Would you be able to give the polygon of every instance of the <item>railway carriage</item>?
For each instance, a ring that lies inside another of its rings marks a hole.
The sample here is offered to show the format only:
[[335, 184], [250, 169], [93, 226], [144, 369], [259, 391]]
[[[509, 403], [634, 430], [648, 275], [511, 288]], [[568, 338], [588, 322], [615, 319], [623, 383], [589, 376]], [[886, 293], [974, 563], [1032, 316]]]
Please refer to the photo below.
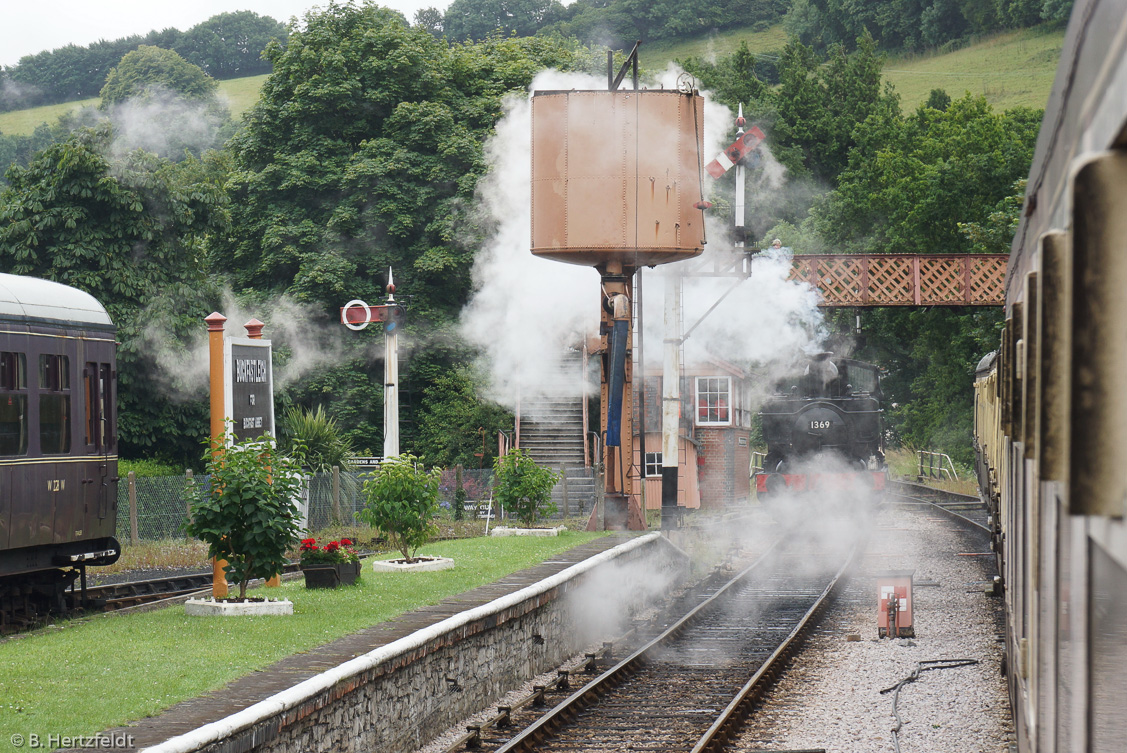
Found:
[[1020, 752], [1106, 753], [1123, 751], [1127, 726], [1127, 520], [1127, 294], [1127, 59], [1127, 3], [1122, 0], [1078, 0], [1074, 6], [1056, 78], [1043, 120], [1007, 272], [1006, 319], [999, 350], [979, 364], [975, 386], [975, 444], [982, 495], [992, 509], [995, 549], [1001, 561], [1006, 616], [1006, 669]]
[[0, 627], [65, 607], [65, 590], [85, 574], [85, 566], [112, 564], [121, 549], [115, 537], [117, 510], [116, 371], [115, 327], [104, 308], [91, 295], [58, 283], [0, 273]]

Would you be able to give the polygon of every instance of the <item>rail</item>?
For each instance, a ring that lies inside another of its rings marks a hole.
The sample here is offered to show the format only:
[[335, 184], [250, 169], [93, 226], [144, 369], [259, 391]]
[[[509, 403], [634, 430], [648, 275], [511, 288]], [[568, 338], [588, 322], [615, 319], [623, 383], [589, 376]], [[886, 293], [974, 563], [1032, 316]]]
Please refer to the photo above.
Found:
[[[673, 640], [687, 640], [690, 627], [722, 615], [728, 610], [720, 606], [739, 591], [741, 599], [756, 599], [754, 593], [743, 593], [752, 573], [764, 569], [770, 571], [762, 582], [770, 582], [777, 572], [789, 572], [790, 565], [785, 564], [794, 554], [789, 552], [781, 561], [777, 559], [777, 546], [767, 553], [654, 639], [580, 689], [499, 748], [497, 753], [507, 753], [543, 749], [548, 741], [576, 721], [582, 727], [597, 730], [599, 726], [589, 727], [592, 717], [584, 712], [604, 704], [625, 684], [638, 685], [642, 694], [667, 686], [674, 690], [683, 685], [683, 678], [670, 680], [661, 674], [662, 668], [671, 663], [665, 655]], [[631, 708], [631, 726], [661, 739], [650, 750], [676, 750], [685, 742], [685, 751], [693, 744], [689, 741], [674, 742], [675, 738], [691, 735], [699, 750], [714, 750], [718, 741], [728, 738], [750, 706], [755, 691], [779, 675], [783, 656], [797, 648], [805, 628], [809, 628], [847, 567], [840, 562], [827, 575], [828, 587], [824, 581], [808, 595], [811, 601], [794, 614], [794, 607], [803, 600], [802, 587], [790, 587], [790, 599], [774, 606], [781, 612], [772, 618], [775, 627], [763, 633], [762, 641], [779, 629], [784, 631], [767, 644], [748, 651], [748, 658], [765, 650], [770, 656], [765, 663], [759, 658], [755, 682], [744, 687], [735, 700], [730, 695], [720, 705], [728, 704], [727, 713], [701, 738], [704, 727], [694, 733], [689, 730], [697, 720], [685, 726], [685, 715], [670, 714], [665, 707], [660, 718], [673, 718], [672, 727], [656, 730], [650, 727], [652, 710], [636, 709], [629, 694], [619, 697], [607, 712], [608, 726], [589, 740], [588, 750], [605, 749], [612, 742], [605, 735], [615, 729], [623, 708]], [[710, 641], [723, 641], [725, 656], [731, 649], [731, 626], [722, 619], [717, 624], [703, 628]], [[717, 702], [726, 691], [721, 681], [714, 687], [697, 687], [696, 702], [707, 706]], [[563, 741], [557, 738], [555, 744], [574, 749], [577, 740]], [[847, 564], [852, 561], [857, 551], [856, 546], [841, 560]], [[694, 662], [708, 662], [704, 655], [694, 654]]]
[[958, 474], [950, 457], [946, 454], [931, 451], [917, 450], [918, 466], [917, 478], [921, 480], [926, 477], [934, 479], [959, 480]]

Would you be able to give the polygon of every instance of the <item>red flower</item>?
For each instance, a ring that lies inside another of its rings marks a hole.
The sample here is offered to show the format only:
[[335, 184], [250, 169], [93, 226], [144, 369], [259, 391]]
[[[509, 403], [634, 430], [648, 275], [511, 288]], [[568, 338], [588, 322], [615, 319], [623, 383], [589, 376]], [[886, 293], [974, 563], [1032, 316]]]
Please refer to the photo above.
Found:
[[339, 543], [344, 546], [352, 546], [354, 542], [347, 538], [342, 538]]

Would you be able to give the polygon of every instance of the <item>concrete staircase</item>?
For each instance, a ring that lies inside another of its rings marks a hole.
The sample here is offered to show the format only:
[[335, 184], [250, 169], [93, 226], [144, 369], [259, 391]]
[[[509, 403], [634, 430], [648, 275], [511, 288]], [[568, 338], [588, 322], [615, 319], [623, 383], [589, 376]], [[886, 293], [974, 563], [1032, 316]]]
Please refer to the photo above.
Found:
[[581, 359], [578, 353], [569, 352], [561, 363], [558, 379], [548, 383], [542, 395], [522, 400], [521, 415], [520, 445], [539, 465], [548, 467], [565, 475], [553, 490], [553, 499], [560, 513], [575, 516], [589, 512], [593, 508], [595, 497], [595, 482], [592, 469], [584, 467], [583, 445], [586, 431], [583, 422], [581, 387]]

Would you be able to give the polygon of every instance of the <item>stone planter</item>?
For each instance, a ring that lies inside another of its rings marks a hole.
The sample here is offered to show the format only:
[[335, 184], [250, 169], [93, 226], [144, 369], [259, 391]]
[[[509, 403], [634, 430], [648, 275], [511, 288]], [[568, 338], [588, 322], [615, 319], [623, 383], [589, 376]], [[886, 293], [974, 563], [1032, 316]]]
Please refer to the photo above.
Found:
[[394, 560], [374, 561], [372, 565], [375, 572], [422, 572], [444, 570], [454, 567], [454, 559], [440, 557], [421, 557], [415, 562], [409, 563], [402, 560]]
[[270, 600], [235, 602], [229, 601], [217, 601], [211, 598], [203, 599], [192, 599], [185, 601], [185, 611], [188, 616], [249, 616], [272, 615], [293, 615], [293, 603], [287, 600]]
[[305, 578], [306, 588], [335, 588], [342, 585], [353, 585], [360, 575], [360, 562], [306, 565], [301, 568]]
[[561, 530], [566, 530], [566, 526], [561, 526], [553, 528], [512, 528], [503, 526], [494, 528], [490, 531], [490, 536], [558, 536]]

